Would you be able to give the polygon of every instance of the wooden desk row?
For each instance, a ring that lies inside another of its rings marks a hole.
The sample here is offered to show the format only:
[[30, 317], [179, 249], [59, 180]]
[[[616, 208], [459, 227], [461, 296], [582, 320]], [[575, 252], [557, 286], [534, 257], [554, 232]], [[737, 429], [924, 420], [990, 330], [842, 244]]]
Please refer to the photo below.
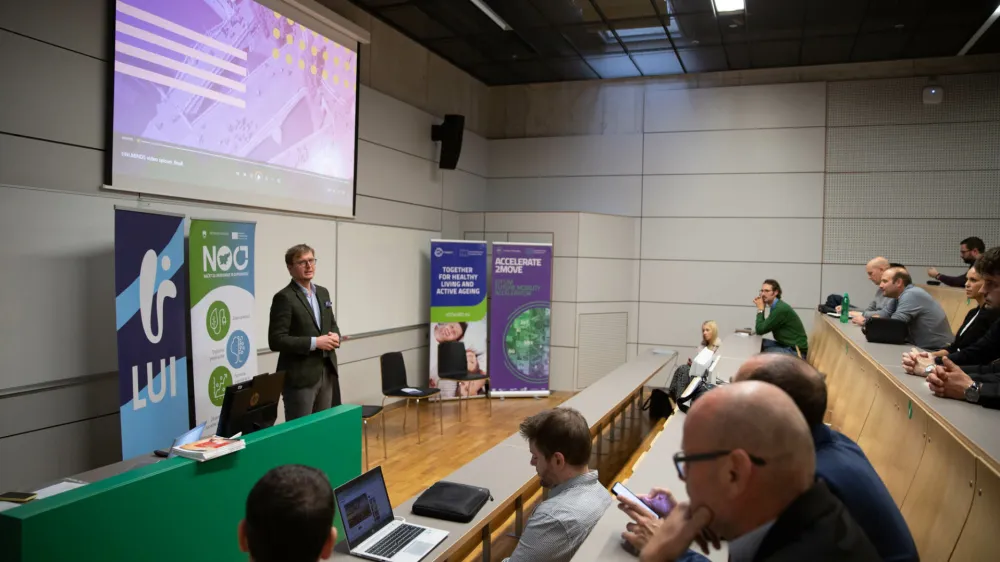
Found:
[[942, 307], [948, 316], [950, 325], [953, 333], [957, 332], [964, 320], [967, 313], [976, 306], [976, 302], [966, 297], [964, 289], [943, 286], [925, 285], [919, 285], [932, 295]]
[[828, 394], [827, 422], [860, 445], [900, 507], [914, 537], [923, 562], [950, 561], [961, 562], [997, 560], [993, 542], [1000, 527], [1000, 412], [957, 400], [942, 399], [931, 394], [923, 378], [905, 374], [901, 366], [901, 355], [911, 347], [868, 343], [859, 328], [818, 313], [810, 339], [810, 362], [827, 376]]

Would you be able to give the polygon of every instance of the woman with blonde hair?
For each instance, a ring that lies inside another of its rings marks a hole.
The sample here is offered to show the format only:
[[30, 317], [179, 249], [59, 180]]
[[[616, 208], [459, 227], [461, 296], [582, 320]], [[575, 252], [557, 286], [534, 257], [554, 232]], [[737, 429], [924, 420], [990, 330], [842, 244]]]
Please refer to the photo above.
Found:
[[718, 350], [722, 343], [719, 334], [717, 323], [713, 320], [707, 320], [702, 325], [702, 342], [698, 349], [698, 352], [705, 348], [710, 348], [713, 353]]
[[[713, 320], [704, 321], [701, 327], [702, 340], [695, 354], [696, 355], [706, 348], [710, 350], [713, 354], [717, 351], [721, 345], [717, 323]], [[668, 390], [668, 394], [676, 401], [687, 386], [691, 380], [690, 373], [690, 368], [693, 360], [689, 358], [686, 365], [681, 365], [676, 369]]]

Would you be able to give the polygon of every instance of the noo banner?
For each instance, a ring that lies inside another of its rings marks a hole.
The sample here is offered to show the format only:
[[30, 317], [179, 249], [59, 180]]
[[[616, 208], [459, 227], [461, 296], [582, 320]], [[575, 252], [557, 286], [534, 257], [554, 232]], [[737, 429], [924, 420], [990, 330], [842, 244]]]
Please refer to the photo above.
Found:
[[446, 341], [462, 341], [465, 346], [469, 372], [487, 373], [487, 243], [479, 241], [457, 241], [431, 240], [431, 289], [430, 364], [429, 369], [431, 386], [441, 388], [442, 398], [456, 398], [461, 391], [463, 396], [486, 395], [485, 382], [465, 383], [460, 389], [458, 383], [438, 379], [438, 343]]
[[255, 223], [202, 220], [192, 220], [189, 237], [190, 286], [192, 355], [195, 420], [197, 424], [207, 422], [206, 435], [215, 431], [225, 391], [228, 386], [249, 379], [258, 374], [254, 330], [254, 239]]
[[548, 395], [551, 321], [552, 249], [551, 244], [523, 244], [494, 242], [490, 320], [490, 352], [494, 359], [490, 375], [492, 396], [529, 396]]
[[122, 455], [126, 459], [169, 447], [174, 439], [190, 428], [189, 410], [185, 292], [187, 288], [184, 258], [184, 217], [115, 208], [115, 277], [119, 391]]

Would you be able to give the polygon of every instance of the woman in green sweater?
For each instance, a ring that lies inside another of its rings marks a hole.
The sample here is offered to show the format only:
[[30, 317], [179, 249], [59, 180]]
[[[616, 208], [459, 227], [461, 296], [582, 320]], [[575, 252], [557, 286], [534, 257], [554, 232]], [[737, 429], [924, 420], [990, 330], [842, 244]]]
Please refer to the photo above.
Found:
[[[780, 285], [776, 280], [768, 279], [763, 282], [760, 294], [754, 300], [757, 310], [755, 326], [755, 333], [759, 335], [773, 333], [774, 339], [763, 339], [762, 351], [794, 354], [799, 353], [804, 359], [807, 355], [808, 338], [801, 320], [791, 306], [781, 300], [782, 292]], [[770, 309], [765, 319], [765, 307]]]

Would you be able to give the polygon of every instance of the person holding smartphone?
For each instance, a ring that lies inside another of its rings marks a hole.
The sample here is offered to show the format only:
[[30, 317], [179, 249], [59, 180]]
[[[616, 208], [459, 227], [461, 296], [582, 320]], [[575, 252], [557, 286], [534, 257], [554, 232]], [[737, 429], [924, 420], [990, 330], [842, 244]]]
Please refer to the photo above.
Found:
[[[671, 492], [663, 488], [654, 487], [648, 494], [635, 495], [616, 493], [619, 502], [618, 507], [633, 520], [626, 525], [626, 530], [622, 533], [623, 547], [632, 554], [638, 556], [642, 549], [648, 542], [664, 519], [678, 503]], [[722, 546], [719, 538], [706, 527], [695, 539], [702, 551], [707, 554], [711, 546], [718, 550]], [[698, 562], [708, 560], [705, 556], [689, 549], [675, 562]]]

